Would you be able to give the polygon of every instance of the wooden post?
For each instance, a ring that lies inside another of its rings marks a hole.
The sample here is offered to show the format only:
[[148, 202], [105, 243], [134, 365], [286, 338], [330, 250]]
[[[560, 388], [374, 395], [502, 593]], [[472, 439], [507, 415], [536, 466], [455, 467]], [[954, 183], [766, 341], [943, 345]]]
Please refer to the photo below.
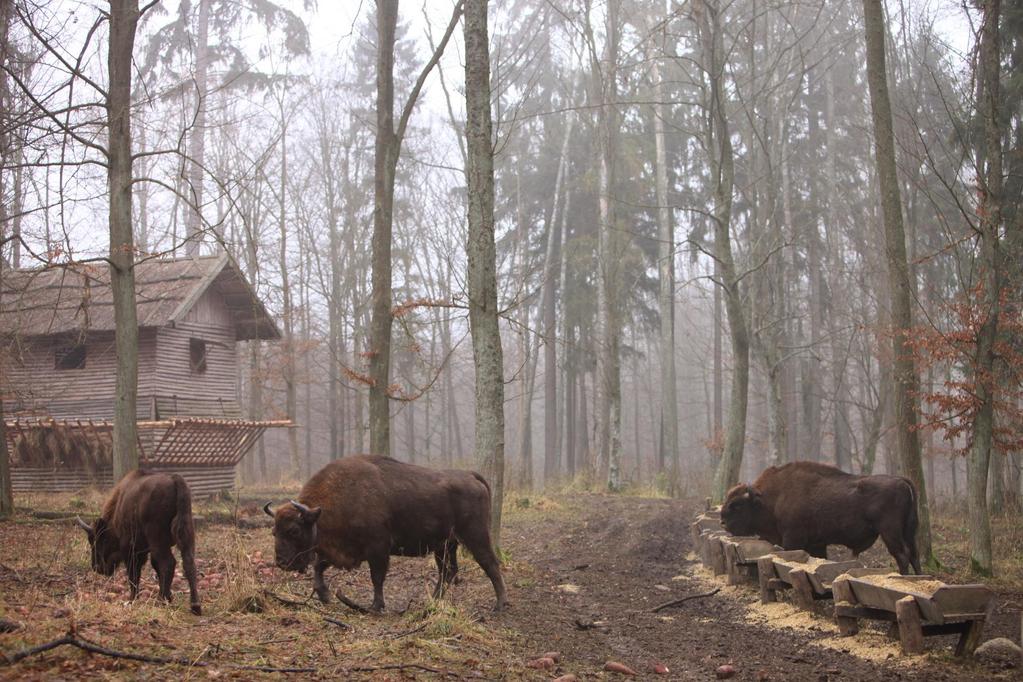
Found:
[[895, 603], [898, 626], [899, 636], [903, 651], [906, 655], [914, 655], [924, 653], [924, 638], [920, 610], [914, 597], [906, 595]]
[[770, 580], [775, 577], [773, 558], [769, 556], [760, 557], [757, 561], [761, 600], [762, 603], [769, 603], [777, 601], [775, 590], [770, 588]]
[[979, 643], [985, 623], [985, 619], [981, 618], [982, 619], [972, 620], [967, 623], [957, 643], [955, 655], [959, 657], [972, 655]]
[[807, 610], [813, 610], [814, 596], [813, 589], [805, 570], [801, 569], [795, 569], [789, 572], [788, 578], [793, 587], [794, 599], [795, 603], [801, 608]]
[[843, 608], [849, 608], [855, 606], [856, 602], [852, 589], [847, 580], [835, 580], [832, 585], [832, 589], [835, 606], [835, 617], [841, 636], [851, 636], [857, 634], [859, 630], [858, 625], [858, 618], [842, 614]]
[[727, 573], [727, 565], [723, 543], [720, 537], [713, 537], [709, 543], [711, 555], [713, 571], [715, 575], [721, 575]]

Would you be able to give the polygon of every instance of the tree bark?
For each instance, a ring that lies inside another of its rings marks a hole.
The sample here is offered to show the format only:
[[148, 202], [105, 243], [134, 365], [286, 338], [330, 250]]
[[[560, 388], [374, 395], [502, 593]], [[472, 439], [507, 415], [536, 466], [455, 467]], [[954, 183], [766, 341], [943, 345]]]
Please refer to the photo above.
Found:
[[674, 307], [675, 285], [675, 246], [672, 210], [668, 203], [668, 178], [665, 122], [667, 107], [661, 103], [665, 98], [659, 63], [655, 58], [652, 69], [656, 103], [653, 110], [655, 147], [655, 192], [657, 207], [658, 235], [658, 307], [660, 318], [660, 395], [661, 399], [660, 422], [660, 441], [658, 451], [658, 467], [661, 472], [670, 465], [672, 486], [676, 485], [679, 472], [677, 388], [675, 352], [675, 314]]
[[599, 62], [594, 59], [594, 73], [599, 76], [600, 104], [598, 111], [598, 223], [598, 311], [597, 394], [600, 400], [598, 413], [598, 445], [601, 473], [606, 475], [607, 489], [617, 491], [621, 485], [621, 333], [622, 237], [617, 228], [617, 213], [612, 195], [615, 188], [615, 168], [619, 128], [617, 112], [617, 68], [620, 33], [620, 0], [608, 0], [605, 18], [605, 34], [604, 53]]
[[208, 39], [210, 6], [211, 0], [198, 0], [195, 73], [196, 103], [195, 115], [189, 137], [188, 183], [191, 191], [192, 207], [186, 206], [186, 240], [185, 251], [188, 256], [198, 256], [203, 239], [203, 222], [202, 217], [203, 195], [203, 183], [205, 155], [206, 103], [208, 91], [209, 51]]
[[912, 329], [912, 284], [909, 274], [898, 177], [897, 177], [892, 117], [888, 91], [885, 51], [885, 25], [882, 0], [863, 0], [867, 64], [867, 78], [871, 104], [878, 181], [881, 189], [893, 332], [893, 358], [895, 424], [901, 472], [913, 482], [917, 491], [919, 525], [917, 539], [920, 555], [926, 563], [933, 563], [928, 499], [921, 458], [914, 401], [918, 390], [918, 380], [911, 348], [906, 344]]
[[978, 405], [974, 418], [972, 441], [968, 458], [968, 472], [970, 536], [970, 562], [972, 572], [985, 576], [993, 576], [993, 566], [990, 521], [987, 505], [987, 489], [995, 421], [994, 406], [997, 379], [995, 375], [996, 343], [999, 321], [1001, 285], [1001, 249], [999, 232], [1001, 225], [1002, 169], [1001, 127], [999, 118], [1000, 74], [1000, 43], [999, 20], [1001, 12], [1001, 0], [986, 0], [983, 7], [983, 19], [980, 36], [978, 112], [983, 122], [982, 166], [977, 169], [981, 181], [980, 222], [981, 273], [983, 284], [981, 306], [985, 317], [977, 333], [974, 375], [974, 390]]
[[[1, 69], [9, 64], [9, 32], [13, 3], [8, 0], [0, 0], [0, 159], [6, 160], [10, 152], [9, 112], [9, 93], [6, 72]], [[10, 468], [10, 461], [7, 443], [3, 401], [5, 397], [0, 388], [0, 518], [12, 514], [14, 509]], [[2, 291], [5, 266], [3, 255], [3, 240], [5, 236], [6, 210], [0, 205], [0, 291]], [[0, 387], [6, 386], [5, 367], [5, 359], [0, 356]], [[0, 183], [0, 197], [5, 188], [3, 179]], [[5, 353], [7, 349], [0, 349], [0, 353]]]
[[490, 483], [492, 495], [491, 530], [494, 544], [499, 546], [504, 484], [504, 412], [503, 355], [498, 321], [494, 211], [494, 190], [489, 47], [487, 21], [487, 0], [466, 0], [464, 21], [465, 69], [468, 209], [468, 289], [470, 326], [476, 375], [475, 386], [476, 408], [476, 449], [478, 466]]
[[427, 76], [439, 60], [462, 13], [462, 0], [456, 5], [445, 33], [417, 80], [403, 108], [396, 129], [394, 119], [394, 51], [398, 9], [398, 0], [377, 0], [377, 66], [376, 127], [374, 173], [374, 204], [371, 264], [372, 268], [371, 323], [369, 346], [370, 369], [369, 408], [370, 453], [389, 456], [391, 443], [389, 405], [392, 316], [392, 246], [395, 175], [402, 141], [411, 114]]
[[557, 301], [561, 276], [561, 255], [567, 205], [565, 187], [571, 140], [575, 119], [575, 114], [568, 114], [555, 182], [554, 206], [548, 227], [541, 300], [543, 316], [544, 370], [544, 484], [546, 485], [557, 476], [560, 462], [557, 385], [558, 370], [557, 363]]
[[[294, 313], [287, 253], [288, 236], [286, 203], [288, 175], [287, 136], [288, 128], [287, 115], [284, 109], [282, 93], [280, 114], [282, 118], [281, 149], [281, 159], [278, 226], [279, 230], [279, 263], [282, 289], [282, 313], [284, 328], [284, 365], [282, 372], [285, 385], [285, 402], [286, 418], [294, 421], [297, 416], [297, 373]], [[287, 432], [289, 451], [290, 476], [295, 480], [301, 480], [301, 464], [297, 429], [291, 427]]]
[[713, 497], [720, 502], [728, 489], [738, 481], [744, 450], [749, 378], [749, 338], [731, 246], [730, 233], [734, 179], [734, 158], [725, 106], [725, 66], [718, 3], [706, 1], [703, 22], [703, 41], [707, 56], [706, 66], [710, 87], [708, 126], [708, 148], [710, 152], [714, 207], [713, 211], [715, 259], [719, 265], [720, 279], [716, 285], [722, 289], [733, 356], [733, 371], [724, 449], [715, 474]]
[[115, 482], [139, 465], [136, 409], [138, 378], [138, 328], [135, 295], [134, 260], [135, 253], [132, 216], [131, 87], [133, 50], [139, 14], [138, 0], [111, 0], [109, 49], [108, 54], [109, 88], [107, 107], [108, 133], [108, 185], [109, 195], [110, 271], [115, 323], [115, 347], [117, 362], [113, 433], [113, 478]]
[[373, 231], [372, 240], [372, 317], [369, 348], [370, 360], [369, 414], [370, 448], [371, 454], [390, 455], [390, 440], [389, 397], [392, 318], [392, 259], [393, 203], [395, 172], [399, 144], [394, 131], [394, 49], [398, 7], [398, 0], [377, 0], [377, 77]]

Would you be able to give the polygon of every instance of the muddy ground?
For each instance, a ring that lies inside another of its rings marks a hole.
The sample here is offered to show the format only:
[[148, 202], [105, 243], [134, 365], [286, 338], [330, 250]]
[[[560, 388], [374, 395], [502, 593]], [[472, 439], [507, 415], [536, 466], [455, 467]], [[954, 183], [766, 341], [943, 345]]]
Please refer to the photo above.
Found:
[[[618, 661], [652, 680], [655, 663], [669, 668], [668, 679], [712, 680], [717, 666], [731, 664], [743, 680], [905, 679], [910, 680], [1018, 679], [1020, 671], [951, 658], [954, 638], [930, 638], [925, 656], [906, 658], [880, 628], [869, 628], [856, 638], [840, 639], [823, 601], [815, 614], [802, 613], [785, 603], [761, 606], [753, 587], [728, 587], [705, 571], [693, 555], [687, 524], [698, 508], [695, 502], [578, 493], [553, 499], [511, 496], [504, 529], [505, 573], [512, 605], [505, 613], [492, 614], [493, 593], [483, 574], [467, 556], [462, 559], [462, 579], [440, 603], [428, 597], [435, 571], [432, 560], [394, 558], [385, 590], [388, 606], [384, 615], [362, 615], [336, 602], [324, 607], [308, 600], [309, 577], [284, 575], [272, 566], [272, 541], [256, 504], [197, 506], [204, 616], [190, 616], [180, 580], [175, 583], [177, 599], [171, 607], [156, 602], [153, 572], [145, 572], [143, 598], [131, 605], [125, 601], [124, 571], [109, 580], [88, 571], [85, 537], [68, 519], [40, 519], [23, 512], [13, 523], [0, 524], [0, 618], [18, 622], [22, 627], [0, 637], [0, 652], [7, 654], [74, 632], [77, 638], [122, 652], [195, 663], [143, 663], [61, 647], [0, 668], [2, 679], [149, 679], [278, 677], [284, 673], [261, 673], [238, 666], [308, 669], [294, 675], [306, 678], [361, 677], [371, 679], [550, 679], [569, 672], [581, 679], [609, 679], [622, 677], [602, 670], [606, 661]], [[984, 637], [1004, 636], [1019, 640], [1020, 592], [1002, 589]], [[363, 604], [372, 594], [366, 570], [330, 574], [332, 588]], [[561, 653], [556, 669], [539, 671], [525, 665], [549, 650]], [[705, 593], [719, 587], [721, 592], [653, 614], [654, 606], [683, 596]], [[876, 565], [893, 565], [878, 547], [864, 556]], [[70, 507], [93, 507], [96, 501], [69, 500]]]

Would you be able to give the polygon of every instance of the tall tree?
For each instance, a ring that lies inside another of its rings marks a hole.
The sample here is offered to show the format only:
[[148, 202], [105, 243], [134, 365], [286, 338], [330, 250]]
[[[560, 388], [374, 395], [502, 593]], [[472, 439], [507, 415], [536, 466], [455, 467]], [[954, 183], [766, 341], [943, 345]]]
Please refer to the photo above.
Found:
[[494, 188], [489, 46], [487, 23], [488, 0], [466, 0], [464, 21], [467, 164], [466, 171], [468, 194], [468, 277], [469, 317], [476, 377], [475, 390], [476, 458], [483, 474], [490, 482], [492, 494], [491, 526], [495, 545], [499, 545], [504, 482], [504, 403], [503, 356], [498, 317], [494, 207]]
[[139, 465], [137, 445], [138, 331], [134, 269], [135, 255], [132, 213], [131, 89], [132, 81], [132, 57], [139, 15], [138, 0], [111, 0], [109, 19], [110, 30], [108, 52], [109, 89], [107, 103], [108, 144], [107, 149], [107, 172], [109, 195], [109, 260], [115, 322], [115, 346], [117, 362], [113, 434], [113, 475], [115, 482]]
[[895, 427], [902, 474], [908, 477], [916, 487], [919, 524], [917, 539], [920, 554], [925, 563], [933, 564], [929, 513], [917, 426], [915, 399], [919, 385], [912, 350], [908, 344], [912, 330], [912, 299], [914, 288], [910, 278], [900, 192], [896, 164], [892, 116], [887, 79], [885, 48], [885, 25], [883, 0], [863, 0], [867, 78], [873, 122], [875, 162], [882, 199], [882, 208], [888, 271], [892, 329]]
[[728, 488], [737, 482], [743, 457], [748, 399], [750, 353], [748, 332], [731, 242], [732, 206], [735, 174], [732, 141], [726, 109], [726, 70], [720, 10], [717, 0], [707, 0], [702, 4], [701, 41], [704, 51], [704, 69], [709, 87], [706, 121], [706, 145], [710, 158], [713, 205], [714, 255], [718, 280], [716, 284], [722, 291], [729, 328], [733, 359], [730, 401], [722, 455], [715, 473], [713, 495], [716, 500], [722, 500]]
[[1002, 165], [1002, 140], [1000, 110], [1000, 73], [1001, 69], [1000, 22], [1001, 0], [985, 0], [979, 45], [978, 112], [983, 124], [981, 147], [982, 166], [976, 169], [981, 186], [980, 215], [980, 262], [982, 282], [982, 323], [977, 333], [974, 389], [977, 403], [968, 466], [971, 571], [990, 576], [993, 571], [991, 532], [987, 502], [987, 492], [995, 417], [996, 370], [995, 366], [1002, 283], [1001, 279]]
[[[659, 286], [658, 305], [660, 320], [660, 396], [661, 400], [658, 468], [663, 471], [665, 467], [670, 465], [673, 486], [677, 482], [679, 464], [678, 441], [678, 416], [675, 348], [675, 314], [674, 307], [675, 285], [675, 243], [672, 211], [668, 201], [668, 175], [666, 145], [666, 118], [670, 109], [663, 103], [665, 99], [663, 79], [660, 62], [655, 57], [652, 68], [655, 102], [653, 115], [655, 146], [655, 192], [657, 208], [658, 238], [658, 282]], [[665, 20], [664, 28], [666, 40], [667, 24]]]
[[[13, 7], [13, 3], [8, 0], [0, 0], [0, 110], [0, 173], [3, 173], [10, 153], [9, 134], [9, 90], [7, 83], [6, 68], [9, 62], [9, 31]], [[10, 514], [14, 511], [10, 468], [3, 404], [5, 397], [0, 388], [0, 518]], [[6, 214], [0, 207], [0, 291], [2, 291], [3, 279], [5, 266], [3, 253], [6, 231]], [[5, 363], [0, 358], [0, 386], [5, 385], [3, 374]], [[0, 180], [0, 205], [4, 198], [4, 182]], [[7, 349], [0, 348], [0, 354]]]
[[461, 14], [464, 0], [458, 0], [444, 35], [413, 86], [396, 125], [394, 119], [394, 52], [398, 13], [398, 0], [377, 0], [377, 75], [373, 229], [371, 262], [372, 266], [371, 323], [369, 346], [370, 369], [369, 408], [370, 453], [390, 455], [390, 437], [389, 402], [392, 317], [392, 255], [395, 175], [402, 142], [414, 107], [427, 77], [442, 55]]

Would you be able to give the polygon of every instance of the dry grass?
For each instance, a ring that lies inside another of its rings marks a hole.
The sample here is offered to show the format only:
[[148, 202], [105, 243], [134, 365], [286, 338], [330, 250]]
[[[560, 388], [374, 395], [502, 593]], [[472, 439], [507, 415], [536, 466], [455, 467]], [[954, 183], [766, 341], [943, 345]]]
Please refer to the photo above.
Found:
[[[310, 577], [283, 573], [273, 567], [272, 539], [267, 528], [241, 528], [222, 521], [224, 517], [260, 518], [259, 505], [217, 500], [195, 503], [195, 514], [209, 520], [200, 528], [197, 559], [203, 615], [195, 618], [188, 610], [187, 586], [179, 572], [173, 584], [174, 603], [168, 606], [158, 599], [156, 580], [151, 568], [144, 569], [139, 599], [129, 604], [124, 569], [108, 579], [89, 570], [87, 539], [71, 519], [42, 520], [20, 511], [10, 523], [0, 524], [0, 617], [21, 623], [24, 627], [0, 638], [0, 651], [9, 652], [61, 637], [73, 628], [81, 638], [118, 650], [163, 657], [183, 658], [212, 666], [207, 671], [168, 665], [146, 665], [146, 672], [157, 679], [212, 675], [248, 679], [260, 674], [233, 668], [239, 665], [316, 667], [318, 677], [354, 675], [401, 677], [401, 670], [380, 667], [415, 664], [464, 676], [479, 674], [492, 678], [492, 666], [501, 667], [507, 633], [501, 628], [481, 623], [477, 613], [489, 610], [494, 593], [474, 562], [463, 562], [463, 584], [454, 587], [449, 599], [435, 601], [425, 596], [424, 586], [433, 576], [432, 560], [397, 560], [388, 583], [389, 611], [383, 615], [360, 615], [335, 602], [324, 606], [309, 600]], [[65, 647], [26, 660], [2, 673], [28, 679], [48, 679], [54, 676], [134, 678], [140, 664], [90, 655]], [[77, 512], [92, 519], [103, 500], [99, 494], [19, 497], [18, 506]], [[365, 571], [352, 574], [332, 573], [333, 584], [351, 595], [368, 593], [369, 581]], [[266, 593], [276, 594], [301, 605], [285, 605]], [[406, 613], [394, 613], [409, 599]], [[349, 627], [326, 621], [327, 616]]]
[[995, 587], [1023, 591], [1023, 518], [1017, 510], [998, 516], [992, 517], [991, 521], [994, 561], [994, 577], [981, 580], [970, 572], [968, 513], [964, 505], [944, 508], [931, 517], [934, 550], [943, 567], [937, 574], [947, 582], [964, 583], [980, 581]]

